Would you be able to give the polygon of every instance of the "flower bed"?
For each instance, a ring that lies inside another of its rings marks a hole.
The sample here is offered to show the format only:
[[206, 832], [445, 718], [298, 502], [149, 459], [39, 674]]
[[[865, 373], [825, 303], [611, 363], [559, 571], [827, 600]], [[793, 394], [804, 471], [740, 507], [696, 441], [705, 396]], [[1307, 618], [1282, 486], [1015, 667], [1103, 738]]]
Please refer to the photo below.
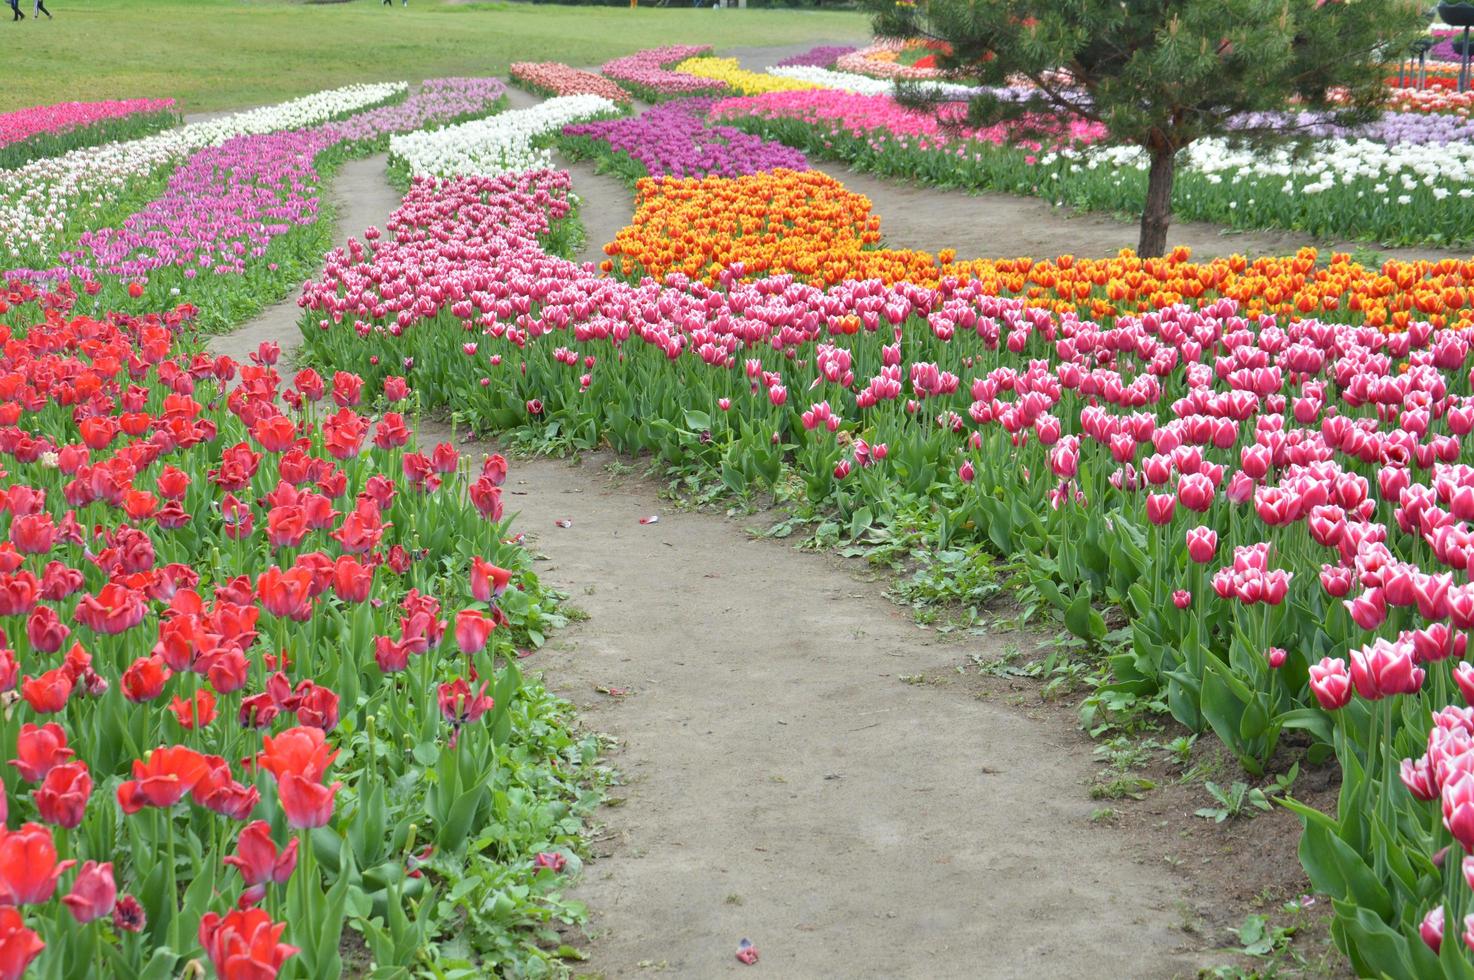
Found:
[[903, 51], [920, 47], [920, 43], [913, 41], [902, 42], [882, 39], [870, 45], [837, 58], [833, 66], [836, 70], [864, 75], [884, 80], [937, 80], [945, 77], [941, 71], [932, 66], [920, 66], [904, 62], [901, 58]]
[[362, 959], [397, 965], [453, 939], [457, 956], [488, 973], [550, 969], [547, 923], [581, 914], [557, 895], [561, 869], [575, 867], [583, 772], [595, 748], [569, 735], [566, 708], [519, 674], [516, 654], [559, 620], [501, 514], [501, 457], [474, 466], [447, 444], [420, 453], [402, 412], [417, 396], [400, 378], [367, 389], [352, 374], [279, 376], [272, 344], [242, 365], [198, 353], [183, 309], [167, 316], [73, 316], [71, 296], [14, 284], [0, 299], [11, 333], [3, 354], [7, 507], [3, 515], [0, 687], [13, 693], [0, 733], [10, 828], [0, 834], [3, 937], [12, 976], [31, 960], [47, 975], [175, 976], [190, 959], [210, 960], [220, 976], [341, 975], [344, 925], [356, 930]]
[[602, 73], [622, 86], [636, 98], [648, 102], [660, 102], [671, 98], [721, 95], [725, 90], [725, 83], [718, 80], [701, 78], [681, 72], [668, 70], [671, 65], [711, 53], [710, 45], [684, 46], [679, 45], [646, 50], [605, 63], [600, 69]]
[[757, 95], [770, 92], [801, 91], [816, 88], [812, 83], [781, 77], [772, 74], [748, 71], [741, 68], [735, 58], [697, 57], [684, 60], [675, 66], [678, 73], [720, 82], [725, 91], [747, 95]]
[[829, 69], [842, 56], [850, 54], [858, 49], [854, 46], [842, 45], [844, 46], [818, 46], [804, 53], [781, 60], [777, 63], [779, 67], [796, 67], [803, 66]]
[[[258, 109], [233, 114], [134, 140], [78, 149], [58, 157], [36, 160], [7, 174], [0, 196], [0, 252], [9, 267], [43, 267], [53, 261], [69, 236], [125, 216], [154, 196], [159, 188], [148, 183], [196, 151], [240, 135], [269, 133], [315, 125], [402, 97], [408, 86], [399, 83], [349, 86]], [[141, 186], [144, 199], [136, 200]]]
[[548, 165], [548, 149], [537, 144], [543, 138], [559, 132], [566, 125], [578, 121], [619, 114], [619, 107], [608, 99], [594, 95], [574, 95], [554, 98], [533, 107], [434, 131], [414, 133], [390, 139], [390, 152], [394, 164], [409, 175], [476, 175], [489, 176], [537, 169]]
[[81, 234], [76, 250], [62, 253], [59, 267], [20, 275], [57, 280], [74, 277], [103, 292], [96, 301], [104, 306], [119, 302], [129, 284], [142, 284], [153, 301], [160, 304], [203, 276], [202, 289], [190, 291], [202, 309], [202, 323], [213, 328], [241, 318], [245, 313], [280, 294], [287, 273], [305, 275], [325, 249], [318, 235], [306, 234], [319, 218], [321, 167], [332, 167], [346, 155], [367, 153], [381, 146], [391, 133], [421, 129], [493, 111], [506, 91], [499, 79], [429, 79], [404, 103], [382, 106], [312, 128], [237, 137], [195, 152], [170, 176], [163, 194], [117, 225]]
[[630, 100], [629, 94], [616, 83], [599, 75], [555, 62], [515, 62], [510, 65], [509, 76], [513, 82], [532, 92], [550, 97], [584, 94], [600, 96], [616, 103], [627, 104]]
[[0, 169], [14, 168], [37, 158], [57, 155], [79, 147], [117, 140], [137, 138], [175, 125], [179, 118], [172, 99], [134, 99], [102, 102], [70, 102], [31, 108], [0, 114]]
[[573, 159], [593, 157], [631, 184], [646, 176], [713, 176], [734, 177], [783, 167], [794, 170], [808, 169], [803, 153], [730, 127], [705, 125], [702, 121], [714, 100], [683, 98], [655, 106], [634, 117], [565, 126], [559, 145]]

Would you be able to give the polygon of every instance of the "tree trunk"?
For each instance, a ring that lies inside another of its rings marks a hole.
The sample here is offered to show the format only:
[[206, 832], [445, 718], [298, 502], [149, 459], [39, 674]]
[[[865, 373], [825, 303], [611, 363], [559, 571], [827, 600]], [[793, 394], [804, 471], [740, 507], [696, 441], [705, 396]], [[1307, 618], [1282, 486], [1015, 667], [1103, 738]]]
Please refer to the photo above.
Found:
[[1172, 192], [1175, 174], [1175, 161], [1176, 151], [1167, 144], [1161, 143], [1150, 148], [1151, 160], [1147, 193], [1140, 228], [1140, 236], [1137, 254], [1143, 257], [1160, 257], [1165, 253], [1172, 212]]

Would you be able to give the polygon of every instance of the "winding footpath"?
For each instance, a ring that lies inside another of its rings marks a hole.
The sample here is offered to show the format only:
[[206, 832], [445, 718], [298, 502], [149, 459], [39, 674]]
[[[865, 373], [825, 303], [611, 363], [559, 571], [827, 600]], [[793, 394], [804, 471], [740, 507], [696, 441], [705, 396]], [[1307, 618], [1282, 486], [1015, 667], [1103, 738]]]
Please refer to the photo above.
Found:
[[[1140, 853], [1127, 835], [1093, 825], [1085, 787], [1094, 772], [1089, 747], [1074, 731], [946, 685], [902, 683], [901, 678], [1001, 654], [1005, 639], [994, 636], [949, 640], [918, 628], [851, 564], [748, 534], [741, 520], [670, 508], [654, 483], [632, 476], [606, 453], [577, 460], [516, 459], [506, 488], [546, 581], [566, 590], [590, 619], [561, 631], [526, 664], [544, 670], [549, 687], [578, 704], [587, 725], [612, 737], [621, 781], [597, 817], [596, 853], [573, 893], [591, 907], [593, 940], [577, 973], [621, 977], [657, 972], [701, 979], [746, 969], [733, 958], [739, 938], [750, 938], [761, 949], [761, 968], [778, 977], [1005, 977], [1193, 975], [1203, 962], [1176, 926], [1184, 889], [1156, 855]], [[385, 221], [399, 197], [385, 181], [383, 156], [341, 167], [331, 187], [339, 240]], [[590, 261], [631, 212], [626, 187], [577, 165], [572, 170], [588, 231]], [[214, 344], [213, 350], [242, 358], [264, 340], [297, 345], [295, 295]], [[421, 441], [449, 438], [448, 430], [426, 422]], [[515, 92], [513, 107], [536, 100]]]

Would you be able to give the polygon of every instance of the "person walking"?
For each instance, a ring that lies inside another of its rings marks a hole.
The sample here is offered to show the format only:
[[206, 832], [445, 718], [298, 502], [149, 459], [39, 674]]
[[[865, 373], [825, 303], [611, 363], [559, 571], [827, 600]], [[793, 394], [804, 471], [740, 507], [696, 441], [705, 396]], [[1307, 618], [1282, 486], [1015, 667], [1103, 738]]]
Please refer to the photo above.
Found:
[[19, 4], [20, 0], [8, 0], [8, 1], [12, 7], [13, 13], [12, 22], [16, 22], [25, 19], [25, 15], [20, 11]]
[[45, 5], [44, 0], [35, 0], [33, 12], [33, 19], [39, 18], [40, 14], [45, 14], [48, 20], [53, 19], [52, 15]]

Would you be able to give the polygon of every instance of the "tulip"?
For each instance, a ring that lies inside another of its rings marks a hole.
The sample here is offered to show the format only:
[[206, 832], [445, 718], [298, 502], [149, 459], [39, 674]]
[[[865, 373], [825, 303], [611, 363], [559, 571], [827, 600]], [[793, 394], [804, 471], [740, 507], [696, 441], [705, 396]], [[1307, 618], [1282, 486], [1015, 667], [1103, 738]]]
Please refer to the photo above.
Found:
[[205, 756], [184, 746], [160, 747], [149, 753], [146, 760], [135, 760], [132, 765], [133, 779], [120, 784], [117, 791], [119, 803], [125, 813], [134, 814], [146, 806], [170, 808], [191, 791], [207, 773], [209, 768]]
[[172, 672], [160, 655], [156, 654], [147, 658], [140, 657], [124, 671], [121, 680], [122, 691], [128, 700], [137, 703], [149, 701], [159, 696]]
[[1348, 567], [1323, 564], [1320, 573], [1320, 580], [1322, 587], [1327, 594], [1334, 598], [1341, 598], [1348, 594], [1353, 582], [1354, 570]]
[[1146, 502], [1146, 511], [1148, 519], [1153, 525], [1164, 525], [1170, 523], [1173, 518], [1177, 502], [1176, 496], [1172, 494], [1148, 494]]
[[1445, 923], [1445, 913], [1443, 905], [1439, 905], [1431, 909], [1421, 921], [1419, 929], [1420, 936], [1425, 944], [1436, 954], [1440, 951], [1443, 938]]
[[268, 735], [263, 740], [263, 749], [258, 758], [259, 765], [279, 779], [289, 772], [314, 781], [321, 781], [338, 754], [338, 750], [329, 751], [324, 732], [316, 728], [300, 726], [285, 730], [274, 738]]
[[1353, 600], [1343, 600], [1343, 604], [1357, 626], [1365, 630], [1375, 630], [1386, 620], [1386, 603], [1383, 598], [1383, 590], [1374, 588], [1367, 590]]
[[141, 904], [132, 894], [122, 896], [116, 904], [113, 915], [113, 925], [119, 932], [140, 933], [146, 924], [146, 916]]
[[1414, 665], [1411, 643], [1394, 643], [1380, 638], [1372, 644], [1350, 653], [1351, 675], [1357, 693], [1364, 698], [1375, 700], [1389, 695], [1416, 693], [1421, 687], [1426, 672]]
[[458, 645], [462, 653], [469, 656], [479, 652], [484, 648], [495, 625], [492, 618], [479, 610], [463, 609], [456, 614], [455, 633]]
[[1343, 659], [1327, 657], [1309, 669], [1309, 685], [1320, 706], [1327, 710], [1337, 710], [1349, 703], [1352, 693], [1352, 678]]
[[1284, 649], [1276, 647], [1270, 647], [1265, 654], [1268, 665], [1273, 669], [1278, 669], [1283, 666], [1287, 658], [1287, 653]]
[[455, 682], [440, 684], [438, 691], [438, 701], [441, 712], [446, 721], [457, 727], [474, 722], [494, 707], [494, 700], [485, 694], [488, 685], [483, 682], [474, 697], [465, 678], [458, 678]]
[[513, 573], [509, 570], [498, 567], [478, 557], [472, 559], [471, 580], [471, 588], [473, 596], [477, 601], [487, 603], [491, 602], [505, 591]]
[[1192, 599], [1192, 595], [1190, 591], [1186, 590], [1175, 590], [1172, 595], [1174, 605], [1180, 610], [1185, 610], [1191, 605]]
[[72, 675], [65, 667], [50, 670], [35, 678], [27, 677], [21, 682], [21, 694], [30, 707], [38, 713], [45, 714], [59, 712], [65, 707], [73, 691], [74, 683]]
[[299, 840], [294, 838], [280, 852], [270, 836], [270, 824], [265, 821], [257, 821], [243, 828], [238, 838], [236, 853], [225, 857], [223, 863], [238, 868], [248, 889], [262, 888], [254, 897], [258, 902], [265, 892], [266, 883], [287, 884], [294, 872], [298, 861]]
[[1446, 827], [1467, 853], [1474, 851], [1474, 775], [1466, 771], [1458, 771], [1450, 775], [1443, 785], [1441, 795], [1443, 820]]
[[93, 781], [84, 762], [75, 762], [55, 766], [47, 774], [41, 786], [32, 794], [42, 821], [69, 829], [74, 828], [80, 824], [93, 787]]
[[29, 965], [42, 951], [46, 945], [35, 932], [26, 927], [19, 911], [12, 906], [0, 906], [0, 980], [19, 980], [26, 972]]
[[77, 923], [85, 924], [113, 913], [116, 906], [117, 891], [111, 862], [103, 863], [88, 860], [83, 863], [70, 892], [61, 899]]
[[1438, 798], [1439, 790], [1427, 758], [1420, 758], [1416, 760], [1408, 759], [1401, 760], [1400, 777], [1404, 785], [1416, 799], [1427, 802]]
[[168, 707], [179, 723], [186, 730], [206, 727], [216, 718], [216, 700], [214, 695], [209, 689], [201, 688], [189, 699], [176, 696]]
[[1189, 529], [1186, 533], [1187, 550], [1192, 561], [1201, 564], [1205, 564], [1212, 561], [1216, 555], [1218, 543], [1218, 537], [1216, 532], [1204, 525]]
[[278, 779], [279, 800], [289, 826], [295, 829], [307, 829], [326, 826], [331, 819], [335, 794], [342, 784], [338, 781], [326, 786], [290, 772]]
[[66, 733], [59, 724], [52, 722], [39, 726], [26, 721], [21, 727], [17, 740], [17, 758], [9, 762], [25, 780], [35, 782], [42, 780], [55, 767], [64, 764], [75, 754], [68, 746]]
[[51, 831], [40, 824], [27, 823], [18, 830], [0, 833], [0, 905], [42, 904], [50, 901], [55, 891], [58, 878], [73, 862], [57, 862], [57, 854]]
[[200, 921], [198, 937], [218, 976], [227, 980], [265, 979], [277, 976], [285, 960], [298, 952], [298, 948], [278, 941], [286, 927], [286, 923], [273, 923], [265, 911], [256, 908], [232, 910], [223, 917], [213, 911], [205, 914]]

